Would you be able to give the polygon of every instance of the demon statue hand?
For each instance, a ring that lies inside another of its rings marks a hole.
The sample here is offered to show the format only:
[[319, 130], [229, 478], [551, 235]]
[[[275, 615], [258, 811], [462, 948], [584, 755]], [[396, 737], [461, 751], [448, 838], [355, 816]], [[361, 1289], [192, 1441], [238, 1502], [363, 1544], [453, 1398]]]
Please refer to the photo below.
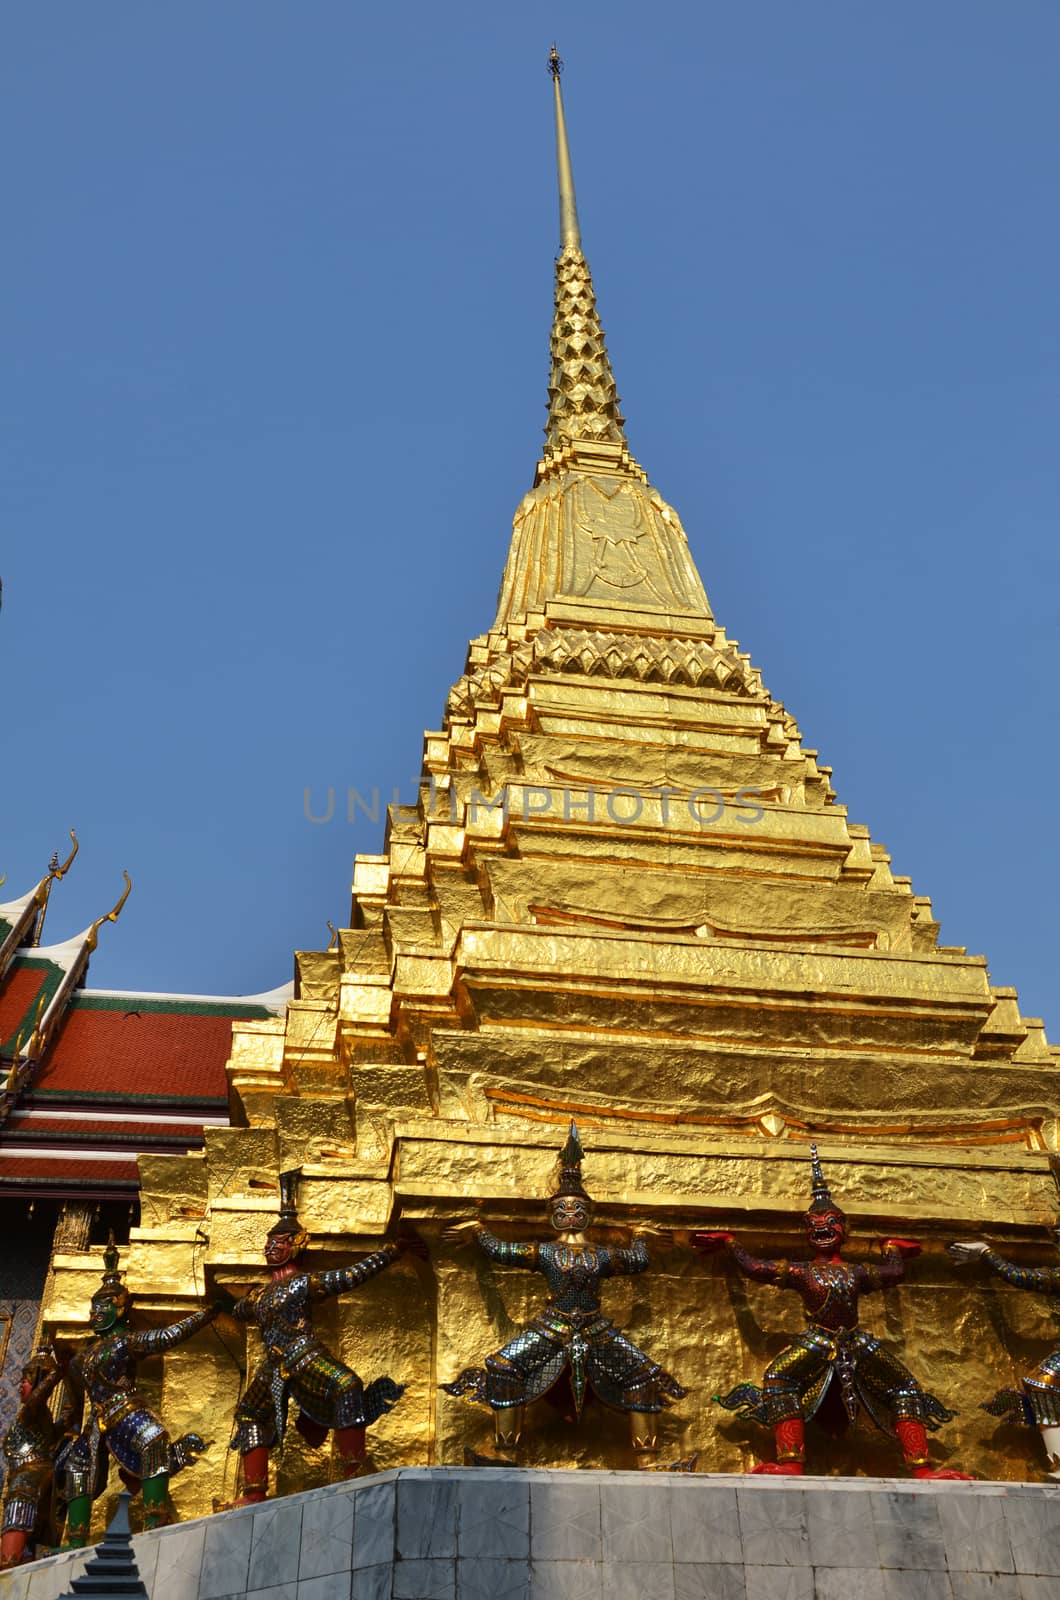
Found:
[[43, 1343], [23, 1369], [18, 1389], [19, 1409], [4, 1438], [2, 1447], [6, 1463], [0, 1543], [0, 1569], [8, 1569], [34, 1557], [40, 1545], [55, 1543], [53, 1480], [53, 1464], [56, 1452], [71, 1429], [77, 1428], [78, 1409], [67, 1404], [56, 1419], [47, 1403], [55, 1390], [63, 1381], [72, 1349]]
[[805, 1422], [818, 1412], [835, 1380], [848, 1423], [863, 1409], [878, 1428], [896, 1439], [915, 1478], [963, 1478], [963, 1473], [932, 1470], [928, 1464], [927, 1433], [955, 1415], [921, 1387], [906, 1368], [888, 1349], [858, 1326], [858, 1303], [861, 1295], [897, 1284], [904, 1276], [904, 1258], [919, 1253], [920, 1245], [900, 1238], [883, 1240], [883, 1258], [877, 1265], [847, 1264], [840, 1254], [848, 1232], [845, 1216], [829, 1195], [815, 1145], [811, 1147], [813, 1181], [811, 1205], [804, 1217], [813, 1259], [794, 1262], [760, 1260], [747, 1253], [730, 1234], [693, 1234], [693, 1245], [706, 1252], [727, 1246], [741, 1271], [749, 1278], [798, 1293], [804, 1304], [807, 1327], [767, 1368], [762, 1389], [743, 1383], [718, 1400], [725, 1408], [774, 1427], [778, 1461], [757, 1466], [756, 1473], [799, 1475], [803, 1472]]
[[[1003, 1388], [981, 1407], [994, 1416], [1022, 1421], [1039, 1428], [1048, 1458], [1048, 1476], [1060, 1482], [1060, 1349], [1060, 1345], [1036, 1367], [1021, 1379], [1021, 1390]], [[968, 1264], [977, 1260], [1006, 1282], [1018, 1288], [1060, 1297], [1060, 1267], [1023, 1268], [1007, 1260], [982, 1241], [951, 1243], [949, 1252], [959, 1264]], [[1060, 1246], [1060, 1226], [1059, 1222], [1054, 1231], [1055, 1242]]]
[[356, 1477], [366, 1469], [365, 1428], [392, 1408], [404, 1389], [384, 1375], [365, 1386], [358, 1374], [338, 1360], [313, 1333], [312, 1305], [355, 1288], [388, 1267], [407, 1246], [387, 1244], [348, 1267], [316, 1273], [299, 1272], [298, 1263], [310, 1240], [298, 1221], [294, 1194], [300, 1170], [281, 1173], [281, 1215], [267, 1235], [264, 1256], [271, 1271], [268, 1281], [233, 1304], [230, 1315], [260, 1329], [264, 1355], [236, 1408], [232, 1448], [241, 1455], [243, 1492], [236, 1505], [257, 1504], [267, 1497], [269, 1450], [282, 1447], [290, 1399], [299, 1407], [295, 1427], [312, 1446], [320, 1446], [333, 1429], [345, 1479]]
[[172, 1440], [164, 1426], [136, 1391], [137, 1363], [141, 1359], [169, 1351], [191, 1337], [217, 1315], [215, 1306], [200, 1310], [167, 1327], [135, 1332], [127, 1326], [133, 1300], [118, 1271], [118, 1253], [112, 1233], [104, 1255], [103, 1283], [91, 1299], [90, 1324], [94, 1337], [78, 1351], [71, 1365], [71, 1379], [89, 1400], [89, 1416], [81, 1432], [60, 1450], [55, 1462], [59, 1494], [67, 1502], [66, 1546], [79, 1548], [87, 1542], [92, 1502], [106, 1489], [110, 1455], [116, 1460], [122, 1480], [133, 1494], [142, 1489], [145, 1528], [163, 1527], [177, 1518], [168, 1491], [170, 1476], [192, 1463], [206, 1447], [201, 1437], [192, 1431]]
[[576, 1417], [580, 1420], [588, 1387], [609, 1407], [629, 1413], [637, 1461], [648, 1466], [656, 1453], [655, 1426], [646, 1420], [686, 1393], [671, 1374], [650, 1360], [601, 1313], [600, 1294], [603, 1279], [641, 1273], [650, 1265], [645, 1245], [637, 1240], [628, 1249], [593, 1246], [584, 1233], [591, 1219], [591, 1204], [581, 1180], [582, 1148], [574, 1122], [561, 1154], [561, 1182], [549, 1201], [549, 1218], [558, 1240], [533, 1243], [506, 1243], [478, 1223], [473, 1226], [478, 1245], [491, 1261], [541, 1273], [550, 1289], [545, 1307], [517, 1337], [486, 1359], [484, 1368], [467, 1368], [451, 1383], [441, 1385], [447, 1393], [480, 1401], [493, 1408], [497, 1447], [513, 1460], [521, 1431], [524, 1407], [545, 1394], [569, 1370]]

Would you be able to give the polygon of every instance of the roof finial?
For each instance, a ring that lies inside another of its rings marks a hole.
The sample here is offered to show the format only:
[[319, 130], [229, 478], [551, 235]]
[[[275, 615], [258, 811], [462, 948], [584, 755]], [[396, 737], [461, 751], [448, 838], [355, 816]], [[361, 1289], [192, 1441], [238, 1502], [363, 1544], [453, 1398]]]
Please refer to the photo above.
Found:
[[553, 42], [548, 59], [548, 67], [553, 79], [554, 89], [560, 217], [560, 249], [572, 246], [579, 249], [581, 240], [569, 147], [567, 137], [560, 80], [564, 65]]
[[[32, 1033], [28, 1042], [25, 1047], [24, 1053], [27, 1059], [37, 1059], [42, 1052], [44, 1042], [41, 1027], [42, 1022], [48, 998], [46, 990], [40, 997], [37, 1008]], [[16, 1063], [22, 1051], [22, 1041], [21, 1036], [16, 1047]]]
[[114, 906], [110, 911], [94, 921], [87, 933], [85, 944], [86, 950], [90, 953], [96, 949], [98, 942], [98, 934], [103, 922], [116, 922], [121, 911], [131, 891], [131, 880], [127, 872], [123, 871], [123, 877], [125, 881], [125, 889]]
[[555, 310], [552, 329], [548, 419], [545, 430], [547, 451], [557, 452], [578, 441], [626, 446], [618, 396], [596, 307], [591, 275], [582, 250], [560, 83], [563, 64], [553, 44], [548, 63], [554, 86], [560, 209], [560, 250], [556, 260]]
[[75, 830], [71, 828], [69, 834], [73, 847], [64, 863], [60, 864], [58, 851], [53, 851], [47, 875], [38, 887], [37, 900], [39, 911], [32, 941], [33, 946], [40, 946], [52, 886], [66, 875], [79, 851], [79, 842], [76, 836]]

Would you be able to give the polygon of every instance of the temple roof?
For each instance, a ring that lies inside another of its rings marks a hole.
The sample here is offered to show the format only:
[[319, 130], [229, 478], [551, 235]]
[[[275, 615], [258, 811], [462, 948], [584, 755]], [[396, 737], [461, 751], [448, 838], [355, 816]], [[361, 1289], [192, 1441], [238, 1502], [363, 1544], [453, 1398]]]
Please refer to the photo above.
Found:
[[72, 848], [65, 862], [60, 864], [58, 852], [54, 853], [47, 873], [36, 885], [13, 901], [0, 905], [0, 979], [17, 951], [21, 946], [36, 946], [40, 944], [48, 904], [53, 885], [65, 877], [78, 853], [79, 847], [75, 832], [70, 829]]
[[[105, 1194], [138, 1188], [137, 1155], [142, 1152], [181, 1152], [202, 1147], [204, 1126], [226, 1126], [230, 1120], [225, 1065], [231, 1049], [232, 1024], [283, 1014], [287, 990], [248, 997], [150, 994], [80, 989], [69, 998], [61, 1023], [0, 1124], [0, 1193], [29, 1184], [48, 1195]], [[63, 974], [57, 964], [28, 955], [0, 987], [0, 1020], [6, 1029], [12, 1017], [33, 1010], [41, 994], [57, 988]]]
[[88, 989], [84, 983], [102, 924], [116, 920], [129, 894], [129, 883], [113, 908], [75, 936], [44, 947], [39, 942], [51, 888], [67, 871], [77, 850], [61, 866], [55, 856], [47, 875], [30, 890], [0, 908], [0, 1193], [30, 1187], [48, 1196], [99, 1196], [138, 1189], [137, 1155], [142, 1151], [183, 1151], [202, 1148], [204, 1126], [229, 1124], [226, 1068], [233, 1023], [265, 1019], [283, 1013], [291, 987], [253, 996], [190, 995]]

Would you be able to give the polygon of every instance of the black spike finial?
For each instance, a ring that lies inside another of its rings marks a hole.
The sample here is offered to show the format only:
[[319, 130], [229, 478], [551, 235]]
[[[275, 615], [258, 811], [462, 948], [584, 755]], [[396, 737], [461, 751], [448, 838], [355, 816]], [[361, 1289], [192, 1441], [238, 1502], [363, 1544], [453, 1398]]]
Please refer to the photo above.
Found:
[[100, 1600], [115, 1600], [119, 1595], [126, 1600], [147, 1600], [148, 1592], [141, 1578], [133, 1549], [129, 1513], [130, 1494], [124, 1490], [119, 1496], [118, 1507], [103, 1539], [86, 1565], [82, 1576], [73, 1579], [68, 1590], [59, 1600], [81, 1600], [85, 1596]]

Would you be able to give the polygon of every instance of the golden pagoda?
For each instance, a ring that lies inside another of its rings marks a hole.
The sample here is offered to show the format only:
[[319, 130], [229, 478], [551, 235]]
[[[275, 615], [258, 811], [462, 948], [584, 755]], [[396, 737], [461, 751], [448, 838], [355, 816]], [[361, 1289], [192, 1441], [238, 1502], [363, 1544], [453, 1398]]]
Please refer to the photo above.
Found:
[[[992, 987], [984, 958], [940, 943], [931, 906], [842, 804], [796, 721], [713, 615], [679, 518], [631, 454], [580, 236], [557, 62], [553, 62], [561, 222], [544, 451], [516, 515], [495, 621], [471, 646], [439, 730], [426, 732], [418, 803], [390, 808], [381, 854], [356, 859], [349, 922], [328, 950], [296, 953], [295, 995], [283, 1016], [235, 1022], [228, 1071], [234, 1127], [207, 1129], [202, 1152], [140, 1157], [142, 1210], [123, 1264], [141, 1316], [172, 1317], [217, 1283], [238, 1293], [261, 1278], [263, 1238], [278, 1209], [278, 1173], [301, 1168], [299, 1206], [316, 1262], [336, 1265], [405, 1223], [428, 1243], [429, 1262], [410, 1258], [318, 1319], [328, 1343], [367, 1376], [383, 1370], [408, 1386], [400, 1405], [371, 1432], [376, 1467], [456, 1463], [491, 1446], [491, 1418], [439, 1389], [525, 1322], [540, 1290], [528, 1275], [495, 1273], [471, 1245], [443, 1242], [444, 1229], [479, 1212], [511, 1238], [535, 1235], [567, 1124], [577, 1118], [602, 1233], [646, 1232], [653, 1270], [612, 1288], [607, 1311], [691, 1390], [660, 1422], [659, 1463], [699, 1451], [699, 1470], [743, 1471], [768, 1441], [712, 1403], [716, 1392], [758, 1374], [783, 1341], [784, 1316], [768, 1292], [691, 1253], [683, 1230], [726, 1226], [770, 1253], [799, 1252], [813, 1138], [864, 1256], [880, 1233], [914, 1234], [926, 1244], [902, 1291], [867, 1302], [866, 1326], [892, 1340], [925, 1385], [961, 1411], [935, 1450], [987, 1478], [1036, 1476], [1036, 1435], [1001, 1426], [978, 1407], [1049, 1339], [1043, 1301], [954, 1269], [943, 1244], [988, 1229], [1007, 1251], [1042, 1260], [1057, 1204], [1058, 1062], [1039, 1021], [1021, 1016], [1014, 989]], [[253, 1351], [223, 1324], [167, 1357], [161, 1401], [172, 1432], [195, 1424], [215, 1440], [206, 1458], [174, 1484], [182, 1516], [236, 1490], [229, 1420]], [[528, 1466], [629, 1466], [624, 1419], [590, 1406], [579, 1425], [542, 1401], [527, 1417], [521, 1458]], [[100, 1268], [94, 1253], [56, 1254], [44, 1318], [77, 1336]], [[894, 1471], [888, 1442], [866, 1434], [818, 1446], [824, 1471]], [[277, 1476], [280, 1491], [326, 1483], [333, 1467], [292, 1432]]]

